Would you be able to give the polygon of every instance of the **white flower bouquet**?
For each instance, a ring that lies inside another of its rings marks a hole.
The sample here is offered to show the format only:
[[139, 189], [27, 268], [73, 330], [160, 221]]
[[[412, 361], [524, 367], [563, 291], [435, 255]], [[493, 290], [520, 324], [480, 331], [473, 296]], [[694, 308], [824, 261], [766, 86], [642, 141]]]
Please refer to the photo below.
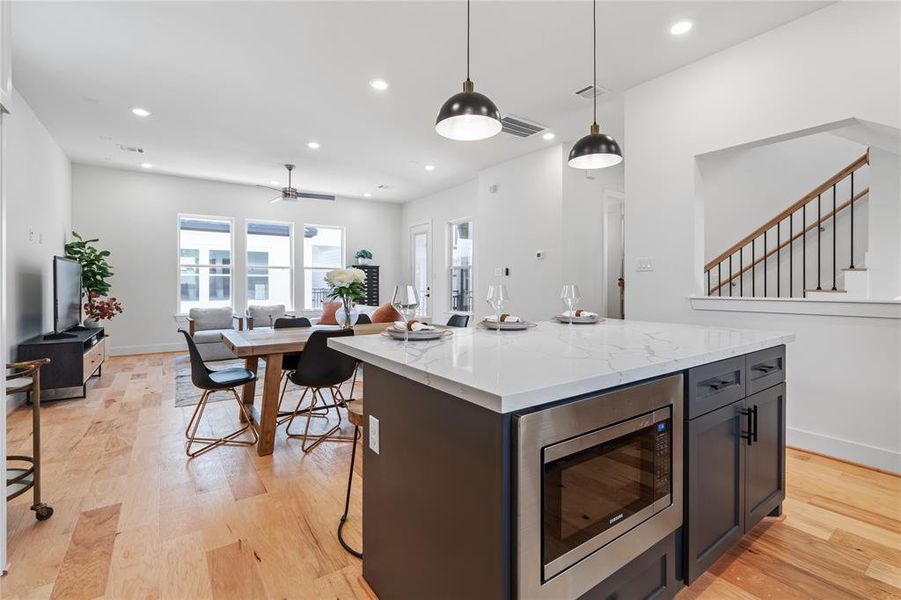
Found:
[[365, 291], [364, 284], [367, 276], [364, 271], [354, 268], [330, 270], [324, 278], [329, 287], [328, 298], [342, 301], [345, 318], [344, 322], [347, 327], [351, 326], [351, 312], [353, 301], [365, 298]]

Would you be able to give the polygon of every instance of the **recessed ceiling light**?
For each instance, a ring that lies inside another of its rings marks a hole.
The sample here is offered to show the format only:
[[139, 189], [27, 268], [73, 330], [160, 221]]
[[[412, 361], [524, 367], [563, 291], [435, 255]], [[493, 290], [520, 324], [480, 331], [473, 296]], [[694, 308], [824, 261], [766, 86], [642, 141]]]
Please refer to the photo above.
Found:
[[372, 196], [372, 194], [367, 192], [362, 195], [366, 198], [371, 198]]
[[428, 164], [424, 167], [426, 171], [434, 171], [436, 167], [434, 165]]
[[132, 109], [132, 113], [137, 116], [140, 117], [147, 117], [151, 115], [151, 112], [146, 109], [140, 107], [136, 107]]
[[388, 82], [383, 79], [378, 78], [376, 79], [372, 79], [369, 83], [372, 88], [378, 91], [383, 91], [387, 90], [389, 86]]
[[311, 141], [307, 143], [307, 147], [311, 149], [317, 149], [321, 148], [319, 143], [314, 141]]
[[139, 163], [142, 168], [148, 169], [152, 168], [153, 165], [150, 163], [148, 162]]
[[670, 27], [671, 34], [676, 35], [682, 35], [686, 33], [692, 29], [693, 25], [692, 21], [683, 20], [675, 23]]
[[552, 132], [547, 132], [542, 135], [542, 139], [549, 141], [554, 139], [556, 135]]

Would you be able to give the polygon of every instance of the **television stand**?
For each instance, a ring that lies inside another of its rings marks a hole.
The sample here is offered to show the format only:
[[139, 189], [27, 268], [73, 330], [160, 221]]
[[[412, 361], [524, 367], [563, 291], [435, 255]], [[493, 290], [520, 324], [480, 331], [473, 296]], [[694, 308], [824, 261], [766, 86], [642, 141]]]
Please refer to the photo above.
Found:
[[18, 345], [17, 360], [24, 361], [47, 357], [52, 361], [41, 369], [41, 390], [82, 387], [82, 397], [86, 397], [86, 383], [92, 376], [100, 374], [106, 355], [106, 342], [103, 328], [79, 328], [59, 334], [38, 335]]
[[42, 340], [48, 341], [68, 339], [76, 338], [77, 336], [76, 334], [64, 332], [58, 333], [45, 334]]

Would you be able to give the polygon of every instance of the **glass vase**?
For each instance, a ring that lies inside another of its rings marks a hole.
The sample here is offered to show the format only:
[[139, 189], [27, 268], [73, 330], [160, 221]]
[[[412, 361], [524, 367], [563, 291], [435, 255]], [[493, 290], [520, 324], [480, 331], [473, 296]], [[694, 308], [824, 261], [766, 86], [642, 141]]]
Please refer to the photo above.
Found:
[[358, 320], [359, 313], [355, 308], [352, 301], [349, 299], [344, 299], [342, 302], [342, 306], [336, 313], [336, 320], [341, 328], [348, 329], [352, 328]]

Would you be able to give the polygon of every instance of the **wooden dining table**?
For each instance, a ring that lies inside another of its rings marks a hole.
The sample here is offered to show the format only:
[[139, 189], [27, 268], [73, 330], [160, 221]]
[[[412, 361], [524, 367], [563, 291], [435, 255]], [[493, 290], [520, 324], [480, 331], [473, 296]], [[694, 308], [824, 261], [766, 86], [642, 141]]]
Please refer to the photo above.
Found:
[[[307, 341], [313, 332], [319, 330], [336, 330], [335, 326], [316, 326], [312, 327], [274, 329], [230, 330], [222, 333], [221, 338], [226, 347], [238, 357], [244, 359], [246, 368], [256, 374], [260, 357], [266, 362], [261, 410], [258, 411], [254, 403], [256, 388], [256, 380], [243, 385], [242, 399], [253, 421], [258, 433], [258, 455], [263, 456], [273, 454], [276, 426], [279, 407], [279, 397], [283, 358], [286, 353], [302, 352]], [[370, 335], [382, 333], [392, 323], [361, 324], [354, 326], [354, 335]]]

